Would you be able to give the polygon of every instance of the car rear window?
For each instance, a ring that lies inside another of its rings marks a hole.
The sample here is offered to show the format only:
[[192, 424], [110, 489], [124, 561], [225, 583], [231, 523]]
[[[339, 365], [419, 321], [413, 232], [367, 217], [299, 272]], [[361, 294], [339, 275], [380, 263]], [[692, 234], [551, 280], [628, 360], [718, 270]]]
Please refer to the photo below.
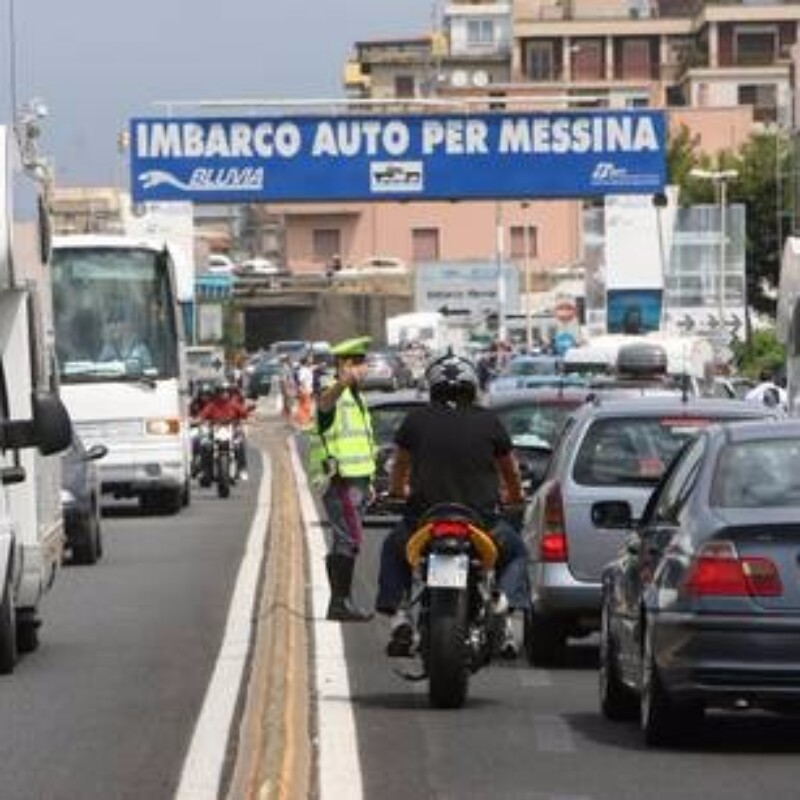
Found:
[[794, 439], [779, 440], [756, 440], [727, 445], [722, 451], [718, 460], [712, 486], [710, 502], [712, 506], [732, 508], [800, 507], [800, 440]]
[[666, 415], [661, 417], [618, 417], [599, 419], [592, 422], [581, 442], [573, 469], [573, 478], [578, 484], [597, 486], [625, 484], [634, 485], [651, 485], [656, 482], [686, 441], [715, 420], [703, 417], [671, 417]]
[[567, 403], [517, 407], [499, 410], [499, 415], [511, 438], [514, 445], [518, 447], [554, 446], [560, 431], [567, 417], [580, 403], [571, 404]]
[[385, 444], [392, 443], [394, 439], [394, 435], [400, 424], [407, 414], [411, 409], [411, 407], [392, 406], [390, 407], [370, 407], [370, 414], [374, 439], [379, 444]]

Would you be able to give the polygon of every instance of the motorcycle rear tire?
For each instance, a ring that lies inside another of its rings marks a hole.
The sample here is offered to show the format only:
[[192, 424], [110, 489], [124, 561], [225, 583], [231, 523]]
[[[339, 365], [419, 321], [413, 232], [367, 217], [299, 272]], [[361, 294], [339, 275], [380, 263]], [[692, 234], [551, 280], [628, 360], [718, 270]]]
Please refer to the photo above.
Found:
[[230, 493], [230, 453], [221, 453], [218, 458], [217, 494], [221, 498], [227, 498]]
[[470, 672], [466, 638], [468, 625], [468, 597], [466, 591], [447, 589], [431, 589], [429, 600], [428, 658], [429, 698], [432, 707], [453, 709], [462, 707], [467, 698]]

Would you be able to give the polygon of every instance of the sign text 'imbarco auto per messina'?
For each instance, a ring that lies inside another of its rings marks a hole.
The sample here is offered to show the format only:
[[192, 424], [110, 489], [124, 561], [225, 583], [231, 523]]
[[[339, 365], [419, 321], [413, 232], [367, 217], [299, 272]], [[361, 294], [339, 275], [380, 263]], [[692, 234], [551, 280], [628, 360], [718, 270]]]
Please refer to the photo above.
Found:
[[200, 202], [431, 200], [478, 198], [548, 198], [660, 192], [665, 184], [665, 120], [662, 111], [622, 110], [436, 115], [236, 118], [140, 118], [131, 120], [132, 190], [135, 202], [181, 200]]

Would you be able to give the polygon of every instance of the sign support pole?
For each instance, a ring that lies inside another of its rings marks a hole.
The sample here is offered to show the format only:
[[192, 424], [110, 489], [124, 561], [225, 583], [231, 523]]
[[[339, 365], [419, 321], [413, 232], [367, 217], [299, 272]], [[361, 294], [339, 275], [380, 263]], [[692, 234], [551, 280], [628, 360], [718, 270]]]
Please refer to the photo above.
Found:
[[495, 247], [495, 256], [497, 271], [497, 294], [498, 300], [497, 323], [497, 336], [500, 341], [504, 341], [506, 337], [506, 328], [505, 313], [506, 297], [504, 276], [503, 271], [504, 249], [503, 211], [501, 202], [497, 201], [495, 204], [495, 232], [496, 236]]

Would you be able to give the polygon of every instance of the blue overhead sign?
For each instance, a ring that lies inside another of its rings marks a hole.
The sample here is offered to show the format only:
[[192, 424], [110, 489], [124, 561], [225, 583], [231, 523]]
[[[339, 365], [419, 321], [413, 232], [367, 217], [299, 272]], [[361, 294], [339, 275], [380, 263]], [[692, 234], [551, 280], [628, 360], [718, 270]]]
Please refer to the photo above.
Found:
[[305, 117], [141, 118], [131, 120], [131, 187], [135, 202], [181, 200], [199, 202], [352, 201], [535, 198], [561, 198], [662, 192], [666, 177], [666, 125], [663, 112], [643, 109], [518, 113]]

